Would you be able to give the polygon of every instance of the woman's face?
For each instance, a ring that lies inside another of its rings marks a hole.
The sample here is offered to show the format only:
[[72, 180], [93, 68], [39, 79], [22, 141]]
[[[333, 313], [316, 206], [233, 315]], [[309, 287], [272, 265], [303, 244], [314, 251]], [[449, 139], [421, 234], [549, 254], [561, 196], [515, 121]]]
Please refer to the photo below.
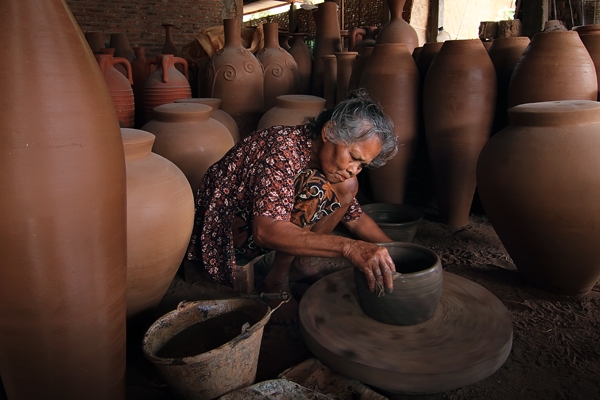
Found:
[[319, 158], [321, 169], [331, 183], [340, 183], [355, 176], [379, 154], [382, 148], [381, 140], [377, 137], [373, 137], [369, 139], [349, 145], [341, 143], [333, 143], [327, 137], [326, 132], [329, 126], [329, 122], [324, 127], [321, 133], [322, 143], [319, 153]]

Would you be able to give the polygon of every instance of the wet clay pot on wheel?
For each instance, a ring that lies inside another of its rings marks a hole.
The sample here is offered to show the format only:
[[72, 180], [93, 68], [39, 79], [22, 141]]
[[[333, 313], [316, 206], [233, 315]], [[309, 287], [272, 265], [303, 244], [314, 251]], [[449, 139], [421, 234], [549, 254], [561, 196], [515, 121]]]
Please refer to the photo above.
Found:
[[522, 276], [536, 286], [548, 291], [560, 294], [575, 295], [589, 292], [600, 276], [600, 248], [596, 240], [600, 232], [600, 161], [598, 157], [600, 121], [600, 103], [593, 101], [555, 101], [520, 105], [509, 110], [511, 125], [493, 136], [482, 150], [477, 167], [478, 192], [489, 220]]
[[326, 100], [317, 96], [305, 95], [283, 95], [277, 97], [277, 105], [265, 113], [259, 122], [257, 129], [262, 129], [277, 125], [293, 126], [305, 123], [308, 117], [316, 117], [324, 108]]
[[368, 316], [382, 323], [397, 325], [412, 325], [421, 323], [428, 320], [434, 315], [442, 293], [443, 272], [441, 262], [436, 253], [422, 246], [410, 243], [382, 243], [381, 245], [387, 248], [396, 266], [396, 271], [402, 274], [394, 280], [394, 288], [393, 293], [385, 293], [370, 292], [364, 273], [357, 268], [354, 268], [354, 275], [361, 308]]
[[417, 232], [419, 225], [424, 217], [423, 213], [418, 209], [407, 204], [373, 203], [361, 206], [365, 214], [372, 218], [383, 231], [395, 242], [412, 242]]
[[189, 99], [181, 99], [175, 100], [175, 103], [192, 103], [203, 104], [211, 107], [212, 109], [210, 116], [212, 118], [223, 124], [229, 131], [235, 143], [237, 143], [240, 139], [239, 130], [235, 121], [229, 114], [220, 109], [221, 100], [216, 98], [191, 98]]
[[387, 2], [391, 15], [390, 21], [382, 27], [377, 35], [376, 40], [376, 44], [391, 43], [403, 43], [407, 45], [410, 54], [412, 55], [413, 50], [419, 45], [418, 41], [418, 37], [414, 28], [402, 18], [403, 11], [406, 0], [387, 0]]

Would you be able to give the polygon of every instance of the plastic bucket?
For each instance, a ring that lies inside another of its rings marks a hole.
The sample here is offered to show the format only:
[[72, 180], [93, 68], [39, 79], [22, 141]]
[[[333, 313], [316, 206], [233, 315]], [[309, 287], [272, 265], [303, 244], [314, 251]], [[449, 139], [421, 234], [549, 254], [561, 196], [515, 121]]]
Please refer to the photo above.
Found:
[[267, 304], [260, 301], [248, 299], [229, 299], [224, 300], [185, 302], [180, 303], [177, 309], [164, 315], [151, 325], [143, 339], [142, 347], [145, 357], [154, 364], [171, 388], [186, 399], [213, 399], [234, 390], [252, 385], [255, 380], [259, 353], [264, 327], [270, 318], [271, 311]]

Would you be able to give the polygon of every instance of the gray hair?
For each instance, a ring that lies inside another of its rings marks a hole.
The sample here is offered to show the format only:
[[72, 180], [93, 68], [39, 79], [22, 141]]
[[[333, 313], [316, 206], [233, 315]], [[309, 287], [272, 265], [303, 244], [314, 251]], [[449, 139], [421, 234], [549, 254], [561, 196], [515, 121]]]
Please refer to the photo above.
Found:
[[380, 139], [382, 146], [380, 153], [375, 157], [369, 165], [370, 168], [377, 168], [382, 166], [396, 155], [398, 150], [397, 139], [394, 133], [394, 125], [390, 118], [385, 115], [380, 107], [370, 98], [364, 88], [350, 93], [348, 98], [338, 104], [334, 108], [322, 111], [317, 117], [308, 119], [308, 125], [313, 134], [313, 138], [317, 138], [326, 123], [330, 121], [330, 128], [327, 133], [327, 137], [331, 142], [349, 145], [376, 137]]

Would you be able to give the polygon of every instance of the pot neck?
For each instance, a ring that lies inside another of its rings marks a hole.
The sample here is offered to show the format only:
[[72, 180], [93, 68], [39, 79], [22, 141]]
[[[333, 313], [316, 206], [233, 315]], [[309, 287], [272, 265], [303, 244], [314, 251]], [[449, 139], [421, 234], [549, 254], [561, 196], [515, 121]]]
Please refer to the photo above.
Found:
[[263, 23], [264, 41], [264, 48], [279, 48], [278, 25], [277, 23]]
[[153, 113], [154, 119], [164, 122], [201, 122], [209, 120], [212, 109], [211, 107], [201, 104], [189, 103], [171, 103], [161, 105], [154, 108]]
[[224, 19], [223, 21], [225, 42], [223, 47], [237, 47], [242, 46], [241, 39], [241, 27], [239, 19]]
[[151, 133], [142, 130], [126, 128], [121, 128], [121, 132], [123, 143], [125, 157], [126, 161], [129, 161], [142, 158], [150, 154], [155, 139], [155, 135]]

